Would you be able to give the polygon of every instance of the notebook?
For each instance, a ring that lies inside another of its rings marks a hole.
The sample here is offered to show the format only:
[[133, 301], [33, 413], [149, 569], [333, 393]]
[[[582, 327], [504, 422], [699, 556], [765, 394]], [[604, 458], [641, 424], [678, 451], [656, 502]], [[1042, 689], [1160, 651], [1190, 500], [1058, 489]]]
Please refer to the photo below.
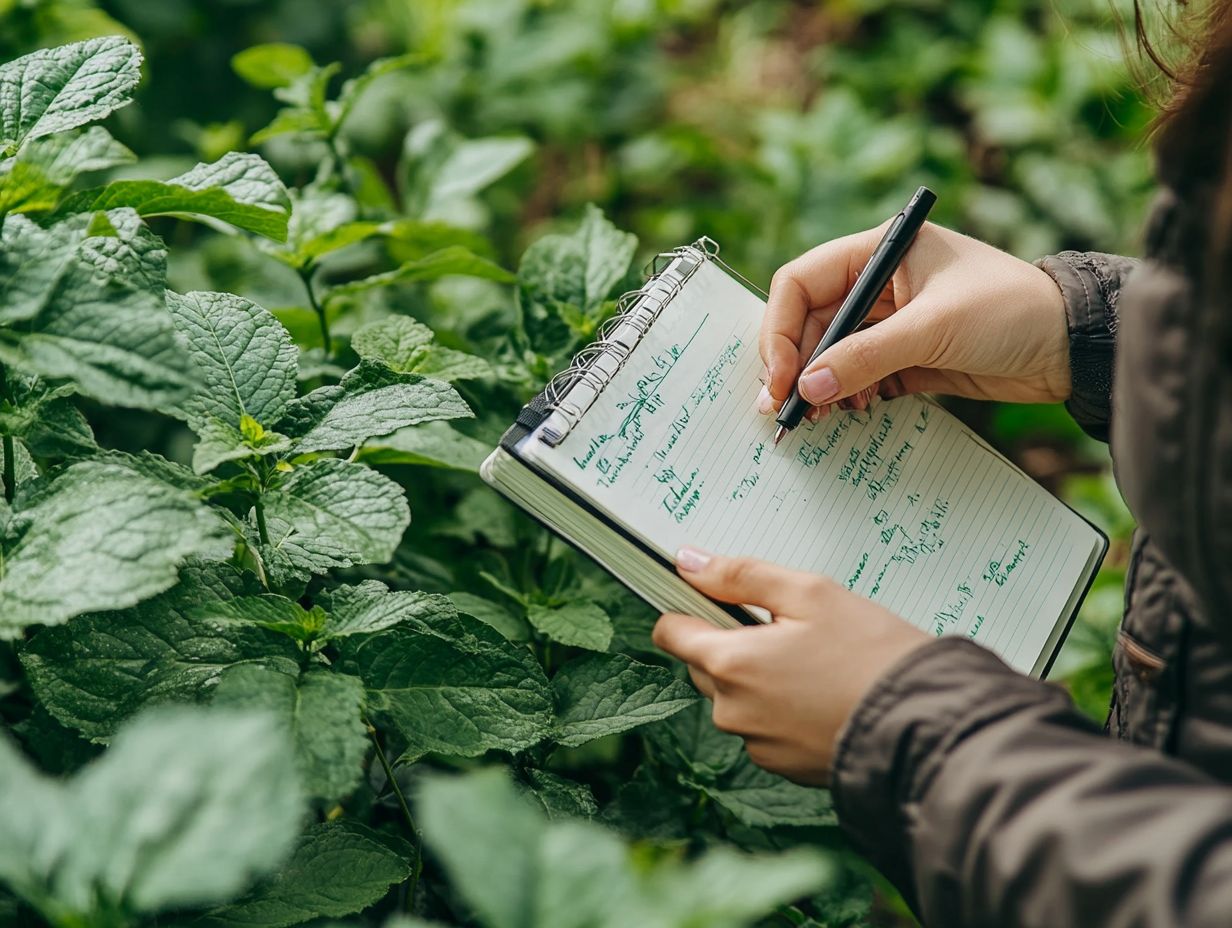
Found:
[[704, 239], [658, 257], [646, 286], [621, 298], [620, 309], [591, 344], [524, 409], [480, 469], [484, 480], [612, 573], [657, 610], [691, 613], [725, 627], [771, 620], [763, 608], [713, 602], [680, 579], [673, 568], [674, 553], [685, 544], [721, 554], [757, 557], [830, 577], [935, 635], [961, 635], [985, 645], [1023, 673], [1045, 674], [1107, 549], [1107, 538], [926, 395], [875, 400], [867, 411], [836, 412], [814, 424], [805, 422], [774, 446], [774, 420], [754, 410], [763, 367], [756, 346], [765, 300], [718, 258], [717, 244]]

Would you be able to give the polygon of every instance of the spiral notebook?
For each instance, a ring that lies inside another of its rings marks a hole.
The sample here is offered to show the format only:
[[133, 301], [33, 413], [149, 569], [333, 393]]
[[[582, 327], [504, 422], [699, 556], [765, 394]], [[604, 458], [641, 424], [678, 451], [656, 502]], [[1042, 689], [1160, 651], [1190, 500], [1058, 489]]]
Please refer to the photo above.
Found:
[[987, 646], [1023, 673], [1045, 674], [1107, 549], [1107, 539], [932, 400], [922, 395], [876, 400], [868, 411], [837, 412], [815, 424], [804, 423], [775, 447], [773, 420], [754, 410], [762, 367], [756, 343], [765, 299], [719, 260], [715, 243], [706, 239], [656, 258], [653, 274], [642, 289], [626, 295], [597, 338], [527, 406], [480, 469], [485, 481], [592, 558], [660, 611], [688, 612], [725, 627], [771, 620], [762, 608], [718, 603], [702, 596], [674, 573], [673, 553], [686, 544], [722, 554], [754, 556], [831, 577], [936, 635], [962, 635]]

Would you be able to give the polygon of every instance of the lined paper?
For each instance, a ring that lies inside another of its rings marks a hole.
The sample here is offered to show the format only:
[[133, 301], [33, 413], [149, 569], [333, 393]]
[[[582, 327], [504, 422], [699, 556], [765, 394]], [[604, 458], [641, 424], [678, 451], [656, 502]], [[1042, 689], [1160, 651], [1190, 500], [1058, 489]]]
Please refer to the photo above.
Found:
[[834, 578], [934, 634], [962, 634], [993, 649], [1014, 666], [1031, 668], [1085, 572], [1098, 538], [1094, 530], [933, 402], [915, 396], [876, 401], [867, 412], [837, 412], [815, 424], [804, 423], [774, 447], [774, 421], [754, 411], [762, 367], [756, 344], [764, 303], [712, 263], [706, 262], [675, 297], [589, 410], [555, 448], [529, 438], [521, 452], [584, 494], [616, 521], [670, 560], [685, 543], [722, 554], [754, 556]]

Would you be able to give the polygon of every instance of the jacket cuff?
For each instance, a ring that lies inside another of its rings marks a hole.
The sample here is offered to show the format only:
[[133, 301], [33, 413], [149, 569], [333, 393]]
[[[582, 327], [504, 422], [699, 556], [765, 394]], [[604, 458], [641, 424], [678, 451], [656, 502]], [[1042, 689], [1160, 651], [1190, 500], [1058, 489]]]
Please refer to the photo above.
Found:
[[911, 871], [911, 845], [920, 804], [953, 748], [978, 730], [1024, 708], [1053, 701], [1069, 706], [1069, 697], [1058, 688], [1016, 673], [987, 649], [959, 637], [943, 637], [908, 654], [885, 673], [862, 699], [840, 734], [832, 770], [831, 789], [840, 824], [856, 846], [897, 886], [911, 906], [916, 909], [914, 880]]
[[1111, 255], [1068, 251], [1038, 260], [1035, 264], [1048, 273], [1061, 289], [1068, 319], [1072, 391], [1066, 406], [1079, 425], [1089, 434], [1103, 441], [1108, 440], [1117, 322], [1117, 303], [1122, 283], [1136, 265], [1135, 260]]

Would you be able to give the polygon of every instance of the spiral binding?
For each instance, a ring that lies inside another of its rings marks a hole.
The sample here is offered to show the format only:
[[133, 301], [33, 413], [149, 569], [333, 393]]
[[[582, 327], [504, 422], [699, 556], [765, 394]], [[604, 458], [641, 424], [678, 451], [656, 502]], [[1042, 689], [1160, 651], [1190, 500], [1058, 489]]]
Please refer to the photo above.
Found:
[[[595, 340], [576, 353], [567, 367], [551, 378], [542, 394], [551, 413], [540, 432], [540, 440], [553, 447], [565, 438], [627, 361], [666, 305], [675, 297], [693, 274], [708, 260], [717, 260], [719, 245], [710, 238], [702, 237], [692, 244], [661, 253], [653, 258], [647, 267], [648, 280], [641, 288], [623, 294], [617, 301], [618, 312], [598, 327]], [[587, 386], [589, 390], [578, 390], [578, 386]]]

